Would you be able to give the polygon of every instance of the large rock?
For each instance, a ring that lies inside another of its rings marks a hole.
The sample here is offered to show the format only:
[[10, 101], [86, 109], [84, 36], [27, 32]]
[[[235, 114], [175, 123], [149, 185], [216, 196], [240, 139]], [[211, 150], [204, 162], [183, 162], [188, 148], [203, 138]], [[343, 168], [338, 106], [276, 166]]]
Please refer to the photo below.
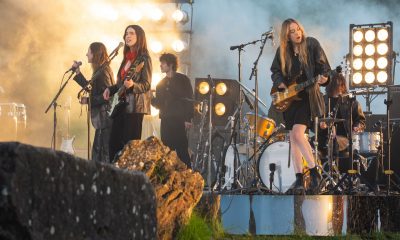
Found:
[[142, 172], [126, 171], [107, 165], [81, 159], [62, 152], [55, 152], [49, 149], [35, 147], [18, 143], [0, 143], [0, 239], [86, 239], [156, 239], [156, 206], [154, 189]]
[[168, 147], [164, 146], [157, 138], [152, 137], [142, 141], [132, 141], [125, 146], [116, 164], [117, 167], [132, 170], [142, 171], [148, 176], [155, 189], [157, 201], [158, 239], [172, 239], [182, 225], [188, 221], [193, 209], [202, 196], [204, 181], [200, 174], [189, 169], [186, 166], [177, 156], [175, 151], [171, 151]]

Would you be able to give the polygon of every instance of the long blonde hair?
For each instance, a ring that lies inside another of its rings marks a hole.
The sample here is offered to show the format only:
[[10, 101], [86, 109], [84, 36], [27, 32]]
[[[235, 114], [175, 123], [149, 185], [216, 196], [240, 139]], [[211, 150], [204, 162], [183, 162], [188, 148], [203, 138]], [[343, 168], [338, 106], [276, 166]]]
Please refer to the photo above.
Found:
[[302, 38], [301, 42], [299, 46], [299, 58], [300, 62], [303, 66], [307, 66], [308, 64], [308, 53], [306, 41], [306, 35], [304, 29], [304, 27], [297, 21], [293, 19], [290, 18], [285, 20], [282, 24], [282, 25], [280, 33], [280, 55], [281, 67], [283, 75], [286, 76], [290, 71], [292, 66], [292, 62], [289, 51], [290, 36], [290, 24], [292, 23], [296, 23], [299, 27], [302, 33]]

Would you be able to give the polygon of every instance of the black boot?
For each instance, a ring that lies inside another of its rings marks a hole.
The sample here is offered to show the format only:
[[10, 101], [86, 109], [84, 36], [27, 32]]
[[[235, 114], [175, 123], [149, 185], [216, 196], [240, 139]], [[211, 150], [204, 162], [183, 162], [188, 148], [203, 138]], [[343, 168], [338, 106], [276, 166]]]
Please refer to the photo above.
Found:
[[293, 194], [297, 195], [301, 195], [305, 193], [304, 183], [303, 178], [303, 174], [301, 173], [296, 173], [296, 179], [293, 189]]
[[317, 167], [313, 167], [315, 168], [310, 169], [310, 173], [311, 179], [310, 187], [309, 189], [311, 194], [318, 194], [319, 192], [319, 186], [322, 178], [320, 174], [317, 169]]

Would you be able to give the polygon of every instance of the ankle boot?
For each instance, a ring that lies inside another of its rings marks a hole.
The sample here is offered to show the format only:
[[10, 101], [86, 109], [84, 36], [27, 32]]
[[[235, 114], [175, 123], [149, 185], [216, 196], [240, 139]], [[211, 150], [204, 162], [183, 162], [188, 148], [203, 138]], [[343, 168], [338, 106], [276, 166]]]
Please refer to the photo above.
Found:
[[321, 181], [322, 178], [320, 174], [317, 169], [317, 167], [313, 167], [315, 168], [310, 169], [310, 174], [311, 178], [310, 189], [313, 194], [318, 194], [319, 190], [319, 185]]
[[294, 194], [303, 194], [304, 192], [304, 187], [303, 174], [301, 173], [296, 173], [296, 180], [293, 188]]

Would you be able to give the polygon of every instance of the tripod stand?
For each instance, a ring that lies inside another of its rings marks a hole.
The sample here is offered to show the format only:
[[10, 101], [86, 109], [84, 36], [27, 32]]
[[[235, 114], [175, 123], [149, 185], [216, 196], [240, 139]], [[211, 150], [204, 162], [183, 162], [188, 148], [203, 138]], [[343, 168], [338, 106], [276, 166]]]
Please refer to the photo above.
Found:
[[[341, 186], [343, 190], [341, 193], [346, 193], [346, 189], [348, 194], [355, 193], [355, 191], [360, 189], [354, 188], [354, 183], [364, 182], [367, 186], [369, 190], [373, 190], [373, 188], [360, 173], [360, 157], [357, 152], [357, 159], [354, 158], [353, 141], [352, 142], [353, 136], [353, 107], [355, 100], [355, 96], [349, 93], [348, 98], [349, 103], [348, 105], [350, 110], [350, 114], [348, 122], [348, 140], [349, 144], [348, 148], [349, 152], [349, 156], [351, 164], [351, 169], [346, 172], [342, 177], [337, 184], [337, 185], [330, 191], [334, 193], [339, 190]], [[354, 169], [354, 164], [356, 164], [356, 169]], [[358, 183], [356, 187], [360, 187]]]

